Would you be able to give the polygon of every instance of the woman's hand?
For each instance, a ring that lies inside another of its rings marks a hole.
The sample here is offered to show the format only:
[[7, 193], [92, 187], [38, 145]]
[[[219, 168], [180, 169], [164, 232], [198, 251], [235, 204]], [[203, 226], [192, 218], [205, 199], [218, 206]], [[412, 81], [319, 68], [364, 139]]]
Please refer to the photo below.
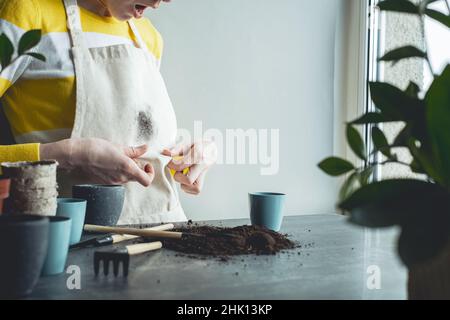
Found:
[[84, 139], [69, 139], [47, 144], [40, 145], [40, 158], [44, 160], [47, 159], [54, 159], [58, 161], [61, 168], [71, 170], [81, 170], [93, 177], [97, 183], [108, 184], [124, 184], [131, 181], [136, 181], [146, 187], [152, 183], [154, 176], [154, 170], [150, 163], [143, 162], [137, 159], [147, 152], [147, 145], [136, 147], [128, 147], [117, 145], [102, 139], [90, 138]]
[[[215, 143], [210, 141], [204, 141], [191, 144], [182, 144], [178, 145], [173, 148], [164, 150], [161, 154], [175, 158], [168, 164], [168, 167], [176, 172], [174, 176], [175, 181], [179, 182], [183, 191], [190, 194], [197, 195], [201, 192], [204, 184], [204, 180], [207, 172], [210, 168], [217, 160], [217, 147]], [[186, 168], [190, 168], [186, 175], [183, 172]]]

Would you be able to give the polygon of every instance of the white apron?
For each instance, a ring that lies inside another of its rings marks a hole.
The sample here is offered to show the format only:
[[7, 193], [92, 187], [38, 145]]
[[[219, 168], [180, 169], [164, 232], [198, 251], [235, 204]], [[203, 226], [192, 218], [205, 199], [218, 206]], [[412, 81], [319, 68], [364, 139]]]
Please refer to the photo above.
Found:
[[[155, 170], [155, 178], [151, 186], [146, 188], [135, 182], [131, 182], [126, 185], [125, 205], [118, 224], [132, 224], [186, 221], [186, 217], [180, 204], [175, 183], [166, 165], [171, 159], [160, 154], [161, 150], [175, 143], [177, 128], [176, 118], [165, 84], [153, 58], [132, 21], [128, 22], [138, 41], [139, 48], [132, 45], [119, 45], [97, 48], [88, 48], [85, 43], [81, 25], [80, 13], [76, 0], [64, 0], [68, 21], [68, 25], [73, 47], [71, 51], [75, 67], [77, 99], [75, 121], [71, 137], [76, 138], [96, 137], [127, 146], [135, 146], [148, 143], [150, 152], [143, 158], [151, 162]], [[89, 182], [89, 177], [82, 177], [76, 172], [62, 174], [59, 180], [61, 194], [70, 195], [72, 185]]]

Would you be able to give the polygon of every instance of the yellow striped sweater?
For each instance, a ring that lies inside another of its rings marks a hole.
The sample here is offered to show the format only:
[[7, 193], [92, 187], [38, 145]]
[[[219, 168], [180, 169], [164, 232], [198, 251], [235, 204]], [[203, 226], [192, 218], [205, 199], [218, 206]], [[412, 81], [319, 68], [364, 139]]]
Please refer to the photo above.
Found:
[[[8, 36], [16, 46], [23, 32], [33, 29], [42, 29], [42, 40], [36, 50], [46, 56], [47, 62], [42, 62], [29, 57], [23, 57], [19, 59], [2, 73], [0, 77], [0, 100], [13, 134], [17, 143], [40, 142], [44, 143], [56, 141], [69, 137], [73, 126], [75, 111], [75, 90], [74, 67], [69, 54], [70, 46], [70, 40], [67, 28], [67, 20], [62, 0], [0, 0], [0, 31]], [[128, 24], [113, 18], [101, 17], [80, 7], [82, 27], [87, 44], [91, 48], [122, 44], [130, 44], [136, 40]], [[154, 58], [154, 63], [159, 67], [163, 46], [163, 42], [161, 36], [148, 19], [133, 20]], [[12, 160], [14, 156], [10, 154], [19, 151], [17, 155], [22, 157], [26, 155], [27, 159], [16, 160], [35, 160], [39, 158], [37, 145], [31, 144], [20, 148], [10, 149], [9, 155], [5, 155], [5, 149], [0, 148], [0, 163], [4, 159]]]

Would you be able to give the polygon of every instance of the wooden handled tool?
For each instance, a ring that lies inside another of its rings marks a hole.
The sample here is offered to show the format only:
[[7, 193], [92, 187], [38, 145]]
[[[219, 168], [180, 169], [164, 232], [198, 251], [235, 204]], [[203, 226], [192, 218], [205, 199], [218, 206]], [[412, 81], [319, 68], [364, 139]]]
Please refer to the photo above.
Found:
[[109, 227], [89, 225], [85, 225], [84, 228], [85, 231], [89, 231], [102, 233], [106, 233], [125, 234], [151, 238], [175, 239], [194, 238], [228, 238], [234, 241], [242, 242], [246, 240], [241, 236], [233, 234], [219, 233], [203, 234], [199, 234], [165, 231], [149, 230], [130, 228], [113, 227]]
[[90, 225], [86, 224], [83, 230], [88, 231], [102, 233], [110, 233], [126, 235], [131, 235], [140, 237], [157, 238], [176, 239], [180, 239], [183, 237], [183, 233], [179, 232], [173, 232], [156, 230], [146, 229], [127, 228], [117, 227], [110, 227]]
[[162, 243], [158, 241], [154, 242], [146, 243], [144, 243], [129, 245], [125, 247], [129, 255], [132, 256], [144, 253], [151, 251], [157, 250], [162, 248]]
[[[69, 249], [83, 248], [91, 246], [95, 247], [108, 246], [106, 245], [116, 244], [121, 242], [139, 238], [139, 236], [129, 235], [123, 234], [114, 234], [112, 235], [108, 235], [100, 237], [97, 237], [82, 241], [78, 243], [71, 245]], [[175, 226], [172, 224], [164, 224], [157, 226], [153, 227], [144, 229], [142, 230], [152, 230], [163, 231], [172, 230]]]
[[[115, 244], [124, 241], [135, 239], [140, 237], [139, 236], [126, 234], [115, 234], [113, 235], [112, 236], [114, 245]], [[149, 230], [162, 231], [166, 231], [174, 229], [174, 225], [172, 224], [164, 224], [162, 225], [161, 225], [149, 228], [141, 229], [144, 230]]]
[[104, 261], [103, 262], [103, 270], [105, 276], [109, 274], [109, 263], [112, 262], [113, 266], [113, 272], [116, 277], [118, 276], [120, 263], [123, 265], [123, 274], [125, 277], [128, 275], [129, 267], [130, 256], [132, 256], [156, 250], [162, 248], [162, 243], [158, 241], [157, 242], [145, 243], [138, 244], [126, 246], [125, 248], [113, 250], [114, 251], [96, 251], [94, 254], [94, 269], [95, 275], [98, 275], [100, 267], [100, 262]]

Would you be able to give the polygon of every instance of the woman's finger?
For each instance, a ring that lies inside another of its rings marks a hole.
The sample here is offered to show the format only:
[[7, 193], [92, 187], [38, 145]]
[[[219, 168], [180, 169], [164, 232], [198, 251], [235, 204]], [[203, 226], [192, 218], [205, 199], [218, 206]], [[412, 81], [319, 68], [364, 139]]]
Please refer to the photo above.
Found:
[[186, 155], [192, 147], [194, 145], [191, 143], [183, 143], [185, 142], [177, 144], [173, 147], [165, 149], [162, 152], [163, 155], [171, 157], [180, 156]]
[[200, 165], [195, 165], [190, 168], [188, 173], [185, 175], [190, 184], [195, 184], [206, 170], [207, 170], [207, 166], [203, 164], [198, 164]]
[[146, 187], [150, 186], [151, 182], [153, 181], [154, 175], [155, 174], [151, 174], [147, 173], [138, 166], [133, 160], [130, 159], [124, 164], [125, 174], [130, 180], [139, 182], [142, 185]]
[[187, 185], [192, 185], [197, 181], [200, 176], [207, 168], [207, 166], [203, 164], [199, 164], [201, 165], [195, 165], [191, 166], [188, 173], [186, 174], [181, 173], [183, 172], [177, 171], [174, 176], [175, 181], [179, 182], [180, 184]]
[[205, 171], [203, 172], [202, 172], [198, 179], [191, 185], [181, 185], [182, 190], [190, 194], [196, 195], [200, 194], [203, 188], [204, 180], [206, 175], [206, 171]]
[[135, 147], [129, 146], [131, 147], [125, 147], [124, 150], [125, 155], [133, 159], [139, 158], [140, 157], [144, 155], [148, 150], [148, 146], [144, 144], [145, 145], [137, 146], [139, 147]]
[[197, 148], [193, 147], [186, 155], [179, 159], [175, 158], [168, 164], [168, 167], [173, 170], [182, 172], [185, 168], [193, 167], [191, 166], [202, 164], [204, 163], [203, 158], [203, 149], [201, 148]]
[[192, 187], [187, 186], [183, 185], [181, 185], [181, 189], [186, 193], [193, 195], [198, 195], [199, 193], [192, 190]]

